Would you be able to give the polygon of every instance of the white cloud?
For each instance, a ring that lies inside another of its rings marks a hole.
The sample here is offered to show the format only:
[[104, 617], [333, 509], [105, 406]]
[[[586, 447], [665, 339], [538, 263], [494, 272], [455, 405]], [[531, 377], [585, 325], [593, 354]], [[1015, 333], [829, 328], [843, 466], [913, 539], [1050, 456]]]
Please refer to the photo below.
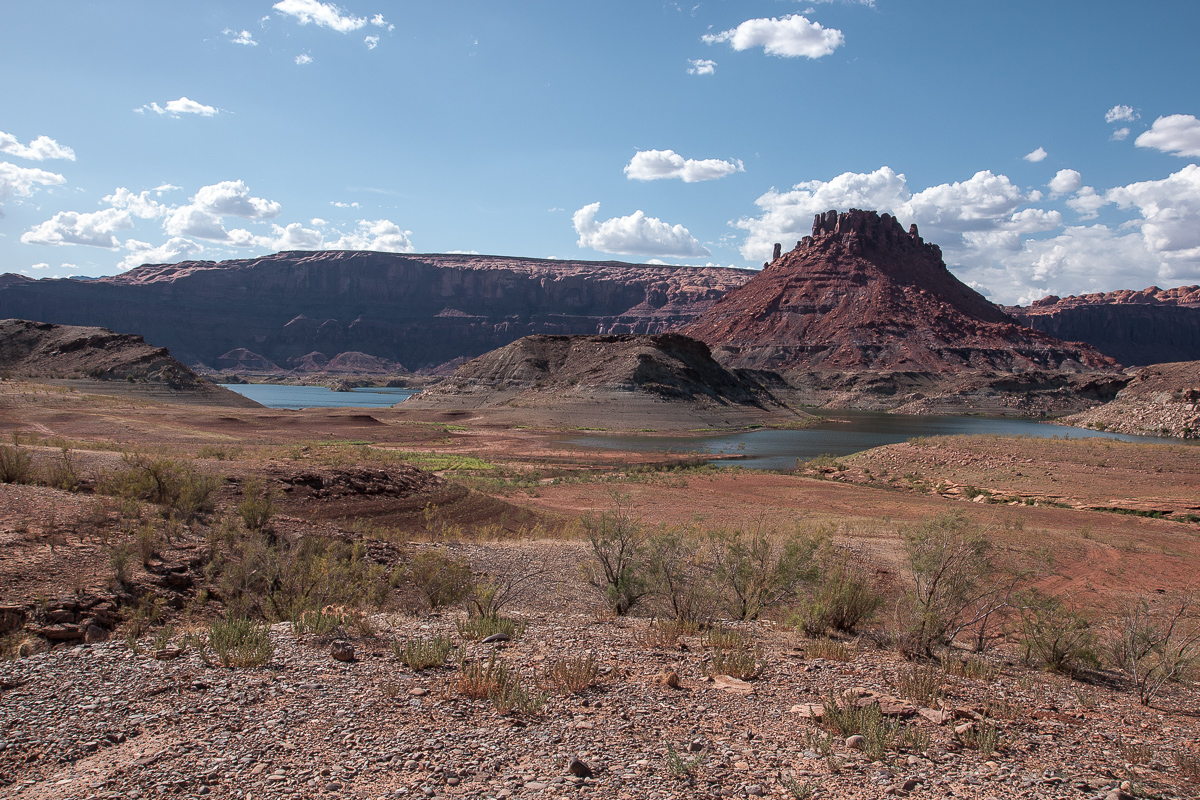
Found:
[[75, 161], [75, 154], [72, 148], [61, 145], [56, 141], [44, 135], [39, 136], [27, 145], [22, 145], [17, 138], [13, 135], [0, 131], [0, 153], [31, 160], [63, 159]]
[[[368, 23], [366, 17], [355, 17], [345, 13], [332, 3], [326, 3], [315, 0], [279, 0], [272, 7], [282, 14], [292, 16], [302, 25], [313, 23], [320, 27], [326, 27], [339, 32], [346, 33], [360, 29]], [[376, 16], [382, 20], [381, 14]]]
[[686, 159], [669, 149], [659, 150], [638, 151], [624, 169], [626, 176], [632, 180], [647, 181], [661, 179], [677, 178], [686, 183], [714, 180], [744, 170], [742, 162], [737, 160], [706, 159], [702, 160]]
[[1109, 109], [1105, 114], [1105, 120], [1108, 123], [1121, 122], [1133, 122], [1141, 116], [1131, 107], [1126, 105], [1117, 105]]
[[335, 242], [326, 245], [327, 249], [340, 250], [365, 250], [387, 252], [408, 253], [415, 252], [415, 248], [409, 238], [413, 231], [402, 230], [397, 224], [385, 219], [375, 221], [359, 220], [355, 232], [343, 235]]
[[191, 200], [196, 206], [206, 211], [223, 216], [227, 215], [256, 220], [270, 219], [279, 216], [282, 210], [279, 203], [251, 196], [248, 188], [242, 180], [225, 181], [202, 187]]
[[377, 27], [384, 28], [389, 31], [393, 31], [395, 27], [394, 25], [387, 22], [386, 21], [381, 13], [377, 13], [370, 19], [370, 24]]
[[310, 220], [310, 224], [316, 227], [324, 227], [327, 223], [327, 221], [321, 218], [314, 217]]
[[713, 60], [707, 59], [688, 59], [690, 66], [687, 70], [687, 74], [703, 76], [715, 74], [715, 69], [718, 63]]
[[1083, 185], [1081, 174], [1077, 171], [1072, 169], [1063, 169], [1058, 171], [1054, 177], [1047, 185], [1054, 195], [1068, 194], [1077, 190]]
[[805, 57], [814, 59], [829, 55], [844, 44], [844, 36], [840, 30], [826, 28], [800, 15], [787, 15], [780, 18], [760, 18], [747, 20], [736, 27], [717, 34], [707, 34], [701, 37], [705, 43], [729, 42], [735, 51], [740, 51], [761, 46], [767, 54], [785, 57]]
[[907, 206], [897, 209], [900, 215], [934, 231], [947, 233], [974, 230], [986, 230], [998, 220], [1012, 213], [1025, 199], [1018, 187], [1011, 183], [1008, 177], [985, 170], [976, 173], [970, 180], [930, 187], [913, 195]]
[[374, 50], [378, 45], [380, 40], [380, 36], [367, 36], [363, 39], [369, 51], [370, 50]]
[[276, 237], [271, 246], [277, 250], [315, 250], [322, 249], [323, 243], [323, 235], [320, 231], [304, 227], [299, 223], [292, 223], [284, 227], [276, 225], [271, 227]]
[[8, 162], [0, 162], [0, 201], [11, 196], [28, 197], [32, 196], [36, 186], [49, 186], [65, 184], [66, 180], [62, 175], [37, 168], [31, 168], [19, 167]]
[[337, 201], [331, 201], [330, 204], [335, 207], [340, 208], [359, 208], [360, 204], [356, 201], [354, 202], [348, 203]]
[[270, 246], [270, 238], [256, 236], [246, 230], [226, 230], [222, 222], [223, 216], [233, 216], [254, 221], [261, 221], [278, 217], [282, 209], [279, 203], [250, 195], [249, 189], [242, 180], [222, 182], [202, 187], [190, 200], [189, 204], [169, 209], [162, 226], [169, 235], [179, 237], [191, 237], [226, 243], [241, 247]]
[[301, 54], [295, 57], [294, 62], [298, 65], [307, 65], [313, 63], [314, 59], [310, 55], [306, 54]]
[[707, 256], [711, 253], [695, 239], [686, 228], [678, 224], [673, 226], [656, 218], [648, 217], [640, 210], [629, 216], [613, 218], [599, 223], [594, 219], [601, 203], [592, 203], [576, 211], [573, 216], [574, 228], [579, 235], [578, 246], [618, 254], [674, 257]]
[[479, 255], [479, 252], [475, 250], [447, 250], [446, 254], [476, 255]]
[[178, 260], [184, 256], [190, 256], [203, 252], [204, 247], [198, 243], [181, 237], [173, 237], [163, 244], [156, 247], [148, 243], [129, 238], [125, 244], [125, 249], [130, 252], [118, 265], [123, 269], [131, 269], [144, 264], [151, 264], [168, 263]]
[[257, 46], [258, 42], [254, 40], [248, 30], [243, 30], [239, 32], [226, 28], [221, 32], [225, 35], [231, 36], [230, 42], [242, 45], [251, 46]]
[[1183, 157], [1200, 157], [1200, 120], [1191, 115], [1176, 114], [1157, 118], [1149, 130], [1139, 135], [1135, 141], [1136, 146], [1155, 149]]
[[1082, 219], [1093, 219], [1097, 217], [1099, 209], [1108, 204], [1108, 200], [1091, 186], [1083, 186], [1078, 189], [1075, 197], [1065, 200], [1066, 205], [1078, 213]]
[[168, 115], [174, 118], [178, 118], [184, 114], [194, 114], [202, 116], [214, 116], [219, 113], [219, 109], [188, 99], [185, 95], [176, 100], [168, 101], [165, 106], [159, 106], [155, 101], [134, 111], [140, 113], [152, 111], [160, 115]]
[[1048, 155], [1048, 153], [1044, 148], [1039, 146], [1037, 149], [1025, 155], [1024, 160], [1034, 163], [1042, 162]]
[[114, 231], [132, 228], [130, 213], [123, 209], [109, 208], [96, 212], [82, 213], [69, 211], [56, 213], [51, 219], [39, 224], [22, 234], [21, 241], [26, 244], [57, 245], [84, 245], [112, 249], [119, 247], [119, 242], [113, 235]]
[[143, 219], [154, 219], [164, 216], [170, 212], [170, 207], [160, 203], [150, 198], [151, 191], [157, 191], [161, 197], [161, 191], [155, 190], [145, 190], [137, 194], [124, 187], [118, 187], [113, 194], [106, 196], [101, 200], [114, 208], [123, 209], [128, 209], [133, 215]]
[[30, 269], [46, 269], [51, 268], [49, 264], [45, 262], [42, 262], [31, 265]]
[[1113, 131], [1111, 135], [1110, 139], [1114, 141], [1124, 141], [1129, 135], [1132, 130], [1128, 127], [1123, 127]]
[[1194, 274], [1200, 267], [1200, 165], [1190, 164], [1163, 180], [1139, 182], [1109, 190], [1106, 194], [1107, 199], [1122, 208], [1136, 207], [1142, 217], [1141, 234], [1150, 252], [1163, 258], [1166, 262], [1179, 261], [1191, 262]]

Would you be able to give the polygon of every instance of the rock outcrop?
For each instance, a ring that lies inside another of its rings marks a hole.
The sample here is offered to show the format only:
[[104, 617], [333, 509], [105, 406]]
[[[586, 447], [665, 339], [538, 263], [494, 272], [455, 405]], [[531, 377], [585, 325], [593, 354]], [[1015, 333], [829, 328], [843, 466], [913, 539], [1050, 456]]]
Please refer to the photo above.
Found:
[[172, 357], [167, 349], [147, 344], [141, 336], [117, 333], [101, 328], [61, 325], [17, 319], [0, 320], [0, 371], [10, 376], [34, 379], [75, 381], [96, 386], [102, 392], [105, 384], [118, 387], [122, 395], [137, 387], [153, 387], [153, 394], [166, 398], [174, 397], [180, 400], [241, 406], [258, 406], [252, 401], [202, 380], [195, 372]]
[[1191, 439], [1200, 438], [1200, 361], [1155, 364], [1133, 371], [1133, 377], [1111, 402], [1065, 419], [1064, 422], [1077, 426], [1140, 435], [1164, 436]]
[[18, 275], [0, 275], [0, 316], [17, 316], [73, 325], [96, 325], [136, 334], [171, 349], [183, 362], [213, 368], [251, 363], [290, 370], [316, 353], [332, 363], [348, 352], [399, 363], [412, 370], [429, 369], [456, 358], [476, 356], [531, 334], [659, 333], [686, 324], [728, 290], [745, 282], [753, 273], [743, 270], [457, 255], [416, 255], [338, 251], [330, 252], [286, 252], [255, 259], [143, 266], [121, 275], [93, 280], [32, 280]]
[[1009, 307], [1005, 310], [1027, 326], [1059, 338], [1085, 342], [1125, 365], [1142, 366], [1155, 363], [1200, 360], [1200, 285], [1163, 290], [1153, 286], [1141, 291], [1125, 290], [1060, 298], [1052, 295], [1034, 302], [1028, 307]]
[[1009, 373], [1042, 370], [1084, 371], [1117, 367], [1113, 361], [1087, 345], [1064, 342], [1020, 324], [948, 272], [937, 245], [924, 242], [913, 225], [907, 232], [891, 215], [853, 209], [847, 213], [829, 212], [816, 216], [812, 233], [743, 286], [732, 290], [681, 331], [711, 344], [715, 358], [726, 366], [789, 371], [899, 370], [946, 374], [968, 369]]

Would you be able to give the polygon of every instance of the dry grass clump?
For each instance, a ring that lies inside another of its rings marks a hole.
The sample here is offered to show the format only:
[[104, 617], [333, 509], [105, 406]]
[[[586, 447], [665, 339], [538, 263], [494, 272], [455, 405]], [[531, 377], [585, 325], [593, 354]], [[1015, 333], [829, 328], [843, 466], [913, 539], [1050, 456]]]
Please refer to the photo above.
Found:
[[926, 706], [933, 707], [945, 694], [945, 686], [942, 679], [942, 673], [933, 664], [919, 665], [913, 664], [901, 668], [898, 673], [894, 684], [900, 696]]
[[599, 675], [599, 667], [593, 655], [589, 653], [586, 657], [571, 658], [554, 661], [546, 670], [544, 678], [546, 683], [565, 694], [572, 694], [580, 692], [595, 685]]
[[856, 650], [836, 640], [829, 638], [818, 638], [804, 643], [803, 647], [806, 658], [814, 659], [818, 658], [828, 660], [845, 662], [852, 661], [856, 655]]
[[699, 623], [677, 619], [656, 619], [638, 634], [638, 643], [647, 649], [672, 650], [678, 647], [680, 637], [685, 636], [695, 636], [699, 631]]
[[392, 646], [395, 656], [406, 666], [415, 671], [422, 671], [430, 668], [442, 666], [452, 649], [452, 643], [448, 637], [438, 635], [428, 638], [421, 637], [409, 639], [402, 645], [398, 642], [393, 642]]
[[705, 673], [711, 676], [722, 675], [746, 680], [754, 678], [759, 676], [765, 668], [766, 664], [763, 650], [761, 646], [756, 646], [752, 649], [748, 647], [729, 650], [714, 650], [705, 663]]
[[0, 483], [15, 484], [28, 484], [34, 482], [36, 475], [31, 454], [18, 446], [1, 445], [0, 450]]
[[459, 635], [464, 639], [471, 641], [479, 641], [499, 633], [508, 636], [510, 641], [515, 641], [524, 633], [526, 626], [525, 622], [502, 616], [488, 616], [470, 617], [456, 621], [456, 625]]
[[497, 658], [494, 650], [486, 663], [462, 661], [458, 688], [459, 692], [470, 699], [489, 699], [498, 713], [507, 714], [517, 712], [523, 715], [536, 715], [543, 709], [546, 699], [544, 694], [527, 689], [522, 683], [518, 674]]
[[224, 620], [214, 622], [209, 632], [209, 644], [222, 666], [236, 668], [260, 666], [269, 663], [273, 655], [273, 646], [269, 637], [269, 627], [257, 624], [246, 618], [230, 617]]

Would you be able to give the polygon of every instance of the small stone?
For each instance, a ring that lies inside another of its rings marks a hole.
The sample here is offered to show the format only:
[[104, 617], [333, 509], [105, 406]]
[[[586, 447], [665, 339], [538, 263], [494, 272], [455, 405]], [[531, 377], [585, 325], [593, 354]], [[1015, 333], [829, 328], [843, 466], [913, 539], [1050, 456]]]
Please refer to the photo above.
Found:
[[334, 640], [330, 646], [330, 655], [336, 660], [343, 662], [352, 662], [355, 658], [355, 652], [352, 644], [343, 640]]
[[752, 784], [745, 787], [746, 794], [751, 796], [762, 797], [765, 793], [763, 787], [757, 784]]
[[654, 678], [654, 683], [674, 689], [678, 689], [680, 685], [680, 680], [678, 675], [674, 670], [665, 669]]
[[968, 734], [975, 729], [975, 722], [967, 722], [954, 727], [955, 735], [960, 737]]
[[336, 792], [341, 790], [343, 786], [340, 782], [332, 781], [325, 785], [325, 790], [331, 792]]
[[502, 633], [495, 633], [481, 640], [483, 644], [508, 642], [512, 639], [508, 634]]
[[425, 696], [429, 694], [428, 690], [422, 687], [412, 687], [408, 692], [409, 695], [415, 697], [421, 697]]
[[914, 792], [920, 785], [920, 781], [914, 778], [909, 778], [899, 787], [906, 792]]
[[859, 750], [863, 749], [865, 742], [865, 738], [861, 735], [856, 734], [848, 737], [845, 741], [846, 746], [851, 749]]
[[589, 766], [583, 761], [577, 757], [572, 757], [569, 762], [567, 768], [569, 773], [580, 778], [587, 778], [593, 776], [593, 772]]
[[85, 631], [84, 642], [91, 644], [107, 641], [110, 635], [107, 630], [97, 625], [88, 625]]

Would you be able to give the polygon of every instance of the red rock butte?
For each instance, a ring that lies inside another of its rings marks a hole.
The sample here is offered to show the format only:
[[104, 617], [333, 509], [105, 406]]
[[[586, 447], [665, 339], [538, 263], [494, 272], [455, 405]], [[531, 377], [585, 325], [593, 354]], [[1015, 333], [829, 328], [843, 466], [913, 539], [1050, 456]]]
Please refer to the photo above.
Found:
[[728, 367], [785, 370], [909, 370], [942, 373], [971, 369], [1012, 372], [1042, 369], [1077, 371], [1114, 368], [1115, 362], [1086, 344], [1065, 342], [1018, 324], [1010, 315], [956, 278], [945, 266], [939, 246], [923, 241], [914, 225], [906, 231], [891, 215], [853, 209], [845, 213], [831, 211], [815, 216], [812, 237], [804, 237], [791, 252], [779, 253], [754, 279], [728, 293], [681, 331], [711, 345], [714, 357]]

